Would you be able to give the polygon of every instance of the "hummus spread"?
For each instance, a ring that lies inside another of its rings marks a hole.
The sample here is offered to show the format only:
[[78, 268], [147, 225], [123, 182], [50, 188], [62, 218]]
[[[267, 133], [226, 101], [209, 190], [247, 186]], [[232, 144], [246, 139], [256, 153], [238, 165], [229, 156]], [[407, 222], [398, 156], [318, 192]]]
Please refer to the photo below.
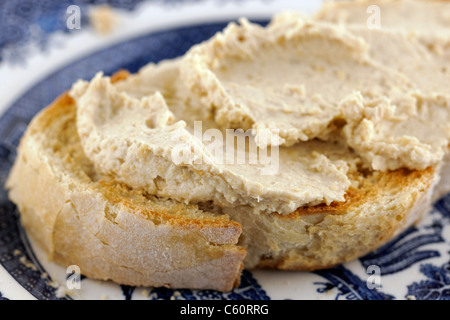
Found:
[[[439, 77], [445, 72], [449, 78], [450, 44], [450, 35], [449, 31], [450, 21], [450, 5], [447, 1], [433, 0], [377, 0], [373, 1], [361, 0], [357, 1], [329, 2], [324, 4], [322, 9], [313, 17], [317, 21], [324, 21], [339, 25], [365, 38], [373, 48], [371, 53], [377, 55], [376, 59], [385, 56], [380, 60], [393, 68], [403, 67], [404, 71], [412, 70], [419, 71], [414, 75], [412, 71], [407, 75], [417, 79], [423, 77], [422, 85], [428, 82], [446, 84], [442, 79], [436, 79], [428, 76], [432, 73], [426, 69], [416, 70], [422, 65], [421, 60], [423, 57], [428, 64], [431, 58], [436, 63], [440, 64], [441, 70], [435, 74]], [[372, 15], [378, 15], [377, 25], [372, 24]], [[386, 59], [392, 57], [392, 52], [398, 59]], [[386, 49], [391, 54], [384, 55]], [[407, 51], [404, 56], [401, 51]], [[433, 67], [429, 68], [434, 71]]]
[[[437, 164], [445, 156], [450, 136], [449, 99], [445, 86], [449, 74], [441, 70], [446, 64], [427, 48], [421, 39], [387, 30], [378, 37], [357, 27], [347, 28], [307, 19], [297, 14], [286, 13], [276, 16], [266, 28], [243, 20], [239, 24], [233, 23], [210, 40], [195, 46], [184, 57], [146, 66], [138, 73], [121, 82], [114, 84], [100, 72], [91, 82], [80, 81], [73, 86], [71, 94], [78, 104], [77, 127], [85, 153], [101, 174], [110, 175], [134, 188], [141, 188], [154, 195], [171, 198], [184, 203], [213, 203], [223, 208], [249, 207], [258, 212], [290, 213], [299, 207], [344, 201], [348, 187], [358, 185], [356, 172], [361, 168], [385, 171], [401, 168], [422, 169]], [[390, 46], [385, 51], [381, 39], [385, 39]]]
[[403, 167], [422, 170], [433, 164], [439, 163], [443, 158], [446, 152], [450, 137], [450, 107], [448, 97], [438, 96], [427, 98], [417, 96], [416, 108], [409, 112], [404, 112], [399, 108], [392, 106], [387, 98], [380, 98], [372, 108], [365, 107], [360, 94], [356, 94], [343, 104], [343, 112], [347, 122], [340, 133], [349, 146], [353, 148], [373, 169], [382, 171], [395, 170]]
[[255, 130], [255, 141], [262, 146], [258, 133], [267, 128], [279, 128], [279, 139], [273, 139], [286, 146], [316, 138], [327, 140], [336, 136], [336, 123], [344, 124], [341, 137], [375, 170], [393, 170], [403, 167], [411, 169], [423, 169], [440, 161], [445, 152], [448, 139], [449, 125], [445, 89], [449, 76], [433, 56], [426, 52], [423, 43], [392, 31], [373, 35], [369, 30], [339, 28], [334, 25], [306, 20], [299, 15], [290, 13], [278, 15], [266, 29], [244, 20], [241, 25], [233, 24], [210, 40], [194, 47], [182, 62], [181, 74], [192, 95], [196, 95], [206, 109], [210, 109], [218, 124], [227, 127], [251, 128]]
[[[305, 145], [278, 149], [276, 156], [276, 170], [265, 174], [264, 170], [273, 169], [274, 163], [270, 161], [262, 161], [260, 152], [252, 139], [247, 139], [247, 146], [227, 148], [225, 143], [219, 147], [223, 152], [220, 158], [218, 152], [212, 152], [202, 132], [195, 134], [195, 127], [186, 123], [186, 117], [180, 118], [185, 112], [187, 102], [173, 94], [179, 61], [169, 61], [157, 66], [148, 67], [140, 73], [121, 83], [113, 85], [108, 78], [99, 74], [90, 82], [79, 81], [70, 93], [78, 102], [77, 127], [85, 153], [96, 166], [99, 173], [110, 175], [134, 188], [142, 188], [151, 194], [171, 198], [185, 203], [212, 202], [222, 207], [247, 205], [259, 211], [289, 213], [301, 206], [342, 201], [351, 182], [347, 175], [352, 158], [350, 153], [336, 144], [317, 141], [311, 141]], [[230, 151], [244, 156], [243, 162], [226, 160], [230, 158]], [[165, 80], [158, 77], [161, 67], [167, 71]], [[159, 86], [153, 87], [149, 84], [159, 82]], [[170, 72], [175, 76], [171, 79], [167, 76]], [[248, 161], [254, 155], [255, 162]]]
[[[315, 19], [346, 25], [353, 24], [357, 24], [372, 27], [374, 21], [379, 20], [381, 28], [397, 32], [398, 31], [421, 35], [426, 39], [431, 39], [438, 35], [448, 36], [448, 29], [450, 22], [450, 6], [441, 0], [358, 0], [356, 1], [327, 2], [319, 12], [315, 14]], [[380, 19], [371, 19], [375, 15], [379, 15]]]
[[[349, 124], [343, 131], [349, 145], [370, 162], [374, 170], [392, 170], [403, 166], [413, 169], [422, 169], [441, 160], [447, 151], [450, 137], [450, 93], [449, 89], [450, 77], [450, 35], [449, 31], [450, 19], [450, 5], [437, 1], [406, 0], [382, 1], [367, 1], [328, 3], [315, 16], [316, 20], [337, 23], [356, 36], [363, 38], [368, 46], [370, 56], [383, 65], [402, 74], [410, 80], [417, 89], [413, 96], [416, 102], [407, 108], [393, 108], [382, 102], [378, 107], [379, 112], [367, 117], [358, 115], [359, 120], [347, 118]], [[380, 18], [379, 28], [372, 28], [367, 24], [370, 13], [367, 8], [374, 5], [378, 7]]]
[[233, 128], [254, 129], [257, 143], [263, 145], [258, 135], [266, 129], [279, 129], [280, 139], [276, 139], [281, 145], [290, 146], [300, 141], [307, 141], [319, 137], [325, 140], [333, 127], [332, 122], [340, 116], [340, 104], [347, 96], [359, 91], [368, 105], [374, 98], [385, 96], [400, 104], [410, 102], [404, 93], [413, 88], [408, 79], [379, 64], [367, 55], [367, 45], [362, 39], [334, 26], [312, 23], [295, 14], [284, 14], [276, 17], [266, 29], [242, 19], [240, 25], [232, 24], [209, 41], [196, 46], [186, 55], [181, 68], [181, 75], [193, 95], [197, 96], [206, 109], [210, 109], [219, 125]]

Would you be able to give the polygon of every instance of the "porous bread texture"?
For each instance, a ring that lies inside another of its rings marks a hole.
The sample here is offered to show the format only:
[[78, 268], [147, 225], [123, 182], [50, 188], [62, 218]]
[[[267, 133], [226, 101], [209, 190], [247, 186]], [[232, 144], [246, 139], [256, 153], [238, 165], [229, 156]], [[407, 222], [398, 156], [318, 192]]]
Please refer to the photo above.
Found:
[[243, 261], [247, 269], [270, 268], [293, 270], [314, 270], [330, 267], [356, 258], [377, 248], [418, 220], [430, 205], [431, 193], [438, 176], [434, 167], [421, 171], [400, 170], [395, 172], [360, 175], [360, 188], [349, 190], [346, 202], [300, 208], [288, 215], [258, 213], [244, 207], [223, 211], [205, 204], [200, 207], [183, 205], [173, 201], [154, 197], [139, 190], [133, 190], [106, 177], [99, 177], [83, 153], [75, 127], [76, 106], [67, 95], [63, 95], [51, 106], [42, 112], [33, 120], [20, 144], [18, 156], [7, 183], [12, 201], [16, 203], [21, 213], [21, 220], [26, 230], [54, 261], [64, 266], [76, 264], [87, 277], [136, 286], [164, 286], [175, 288], [230, 290], [238, 283]]
[[224, 211], [235, 221], [239, 222], [244, 230], [239, 243], [248, 250], [245, 264], [246, 268], [271, 268], [289, 270], [314, 270], [328, 268], [360, 257], [378, 248], [412, 225], [421, 220], [423, 214], [429, 211], [432, 197], [432, 191], [437, 178], [434, 167], [423, 171], [400, 170], [387, 173], [375, 173], [363, 178], [359, 189], [351, 188], [347, 194], [346, 201], [342, 203], [334, 203], [330, 206], [323, 205], [300, 208], [289, 215], [248, 215], [244, 210]]

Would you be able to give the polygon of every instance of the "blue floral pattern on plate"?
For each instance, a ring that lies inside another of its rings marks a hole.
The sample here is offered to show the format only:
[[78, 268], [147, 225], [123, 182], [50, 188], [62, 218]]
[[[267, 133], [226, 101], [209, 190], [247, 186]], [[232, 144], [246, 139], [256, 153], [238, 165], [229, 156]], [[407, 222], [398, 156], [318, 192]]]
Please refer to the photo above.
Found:
[[[366, 269], [370, 266], [376, 265], [380, 271], [379, 277], [401, 272], [422, 261], [442, 256], [438, 250], [427, 249], [419, 250], [423, 247], [427, 247], [431, 244], [441, 243], [445, 242], [441, 232], [448, 222], [439, 210], [431, 211], [430, 215], [436, 216], [430, 225], [425, 224], [420, 227], [412, 227], [384, 246], [373, 252], [359, 259], [362, 266]], [[383, 292], [380, 288], [374, 291], [368, 288], [368, 284], [342, 265], [328, 270], [320, 270], [315, 272], [329, 281], [317, 283], [320, 287], [317, 292], [324, 293], [332, 289], [338, 289], [336, 299], [344, 298], [350, 300], [382, 300], [399, 298]], [[417, 299], [450, 299], [450, 264], [448, 263], [441, 267], [434, 266], [430, 264], [422, 265], [419, 270], [430, 279], [419, 283], [414, 283], [408, 287], [408, 293], [404, 298], [413, 297]]]
[[220, 300], [224, 299], [229, 300], [270, 300], [266, 293], [253, 277], [251, 273], [245, 270], [244, 269], [241, 279], [240, 286], [232, 291], [227, 293], [222, 293], [211, 290], [172, 290], [164, 288], [158, 288], [154, 289], [149, 292], [149, 298], [157, 300], [168, 300], [172, 299], [187, 300]]
[[422, 274], [426, 276], [427, 280], [423, 280], [419, 282], [415, 282], [408, 286], [408, 291], [409, 295], [413, 296], [419, 300], [450, 300], [450, 261], [439, 267], [431, 264], [425, 264], [421, 265], [420, 270]]
[[[27, 49], [27, 45], [31, 43], [38, 46], [42, 50], [46, 50], [48, 46], [49, 37], [54, 33], [58, 31], [65, 33], [77, 32], [67, 28], [67, 8], [72, 5], [77, 5], [80, 9], [80, 22], [82, 27], [89, 25], [88, 11], [88, 7], [94, 5], [108, 5], [115, 8], [131, 11], [144, 0], [43, 0], [38, 1], [32, 0], [9, 0], [0, 2], [0, 39], [0, 62], [3, 60], [14, 63], [22, 63], [26, 57]], [[161, 5], [173, 6], [186, 3], [198, 2], [202, 0], [145, 0], [148, 2], [156, 2]]]

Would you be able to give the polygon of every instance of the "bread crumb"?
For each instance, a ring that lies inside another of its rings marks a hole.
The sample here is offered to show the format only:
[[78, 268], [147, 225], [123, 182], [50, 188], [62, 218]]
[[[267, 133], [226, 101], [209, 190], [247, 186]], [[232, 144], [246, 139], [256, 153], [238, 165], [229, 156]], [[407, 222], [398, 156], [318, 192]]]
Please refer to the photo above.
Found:
[[25, 266], [30, 269], [34, 271], [38, 271], [35, 265], [31, 262], [27, 260], [25, 256], [21, 256], [19, 259], [20, 262]]
[[58, 286], [56, 290], [55, 291], [55, 296], [58, 298], [64, 298], [67, 294], [66, 288], [63, 286]]
[[67, 297], [67, 296], [72, 297], [73, 295], [73, 291], [68, 289], [67, 287], [50, 278], [48, 274], [44, 272], [41, 276], [42, 279], [46, 280], [46, 285], [55, 289], [55, 297], [59, 299]]
[[91, 9], [89, 16], [90, 22], [96, 33], [104, 35], [110, 34], [115, 28], [118, 20], [116, 15], [113, 10], [109, 5], [100, 5]]
[[142, 291], [142, 295], [147, 298], [150, 298], [150, 290], [148, 289], [143, 289]]
[[56, 289], [55, 292], [55, 296], [60, 299], [62, 298], [69, 297], [74, 298], [74, 296], [76, 297], [77, 295], [75, 291], [68, 288], [67, 287], [67, 286], [59, 284], [59, 283], [53, 280], [47, 280], [47, 285]]
[[170, 300], [181, 300], [179, 299], [183, 297], [182, 296], [180, 292], [178, 291], [174, 291], [171, 297], [170, 296]]

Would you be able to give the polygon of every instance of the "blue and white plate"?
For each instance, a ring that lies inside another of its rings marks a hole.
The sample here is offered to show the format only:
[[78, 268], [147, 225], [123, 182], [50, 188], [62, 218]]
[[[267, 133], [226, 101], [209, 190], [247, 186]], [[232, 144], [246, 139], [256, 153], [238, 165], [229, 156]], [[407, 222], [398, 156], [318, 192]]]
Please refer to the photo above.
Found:
[[[32, 117], [80, 78], [90, 79], [99, 69], [110, 75], [120, 68], [135, 72], [145, 64], [183, 55], [192, 45], [209, 38], [224, 27], [228, 22], [242, 16], [264, 23], [274, 14], [286, 9], [296, 9], [309, 13], [319, 6], [319, 1], [261, 1], [257, 0], [235, 1], [178, 0], [172, 1], [109, 1], [115, 7], [118, 19], [116, 30], [110, 35], [97, 35], [89, 25], [87, 14], [96, 3], [104, 3], [108, 1], [69, 1], [48, 0], [39, 2], [11, 1], [0, 3], [0, 108], [0, 185], [4, 184], [15, 157], [17, 144]], [[28, 239], [19, 222], [17, 209], [8, 199], [6, 191], [2, 189], [0, 195], [0, 299], [210, 299], [384, 299], [450, 299], [450, 195], [438, 201], [420, 224], [410, 229], [377, 251], [359, 259], [331, 269], [313, 272], [243, 271], [240, 287], [229, 293], [221, 293], [213, 291], [173, 290], [158, 288], [138, 288], [94, 280], [82, 277], [79, 289], [67, 289], [72, 274], [63, 267], [48, 261], [39, 248]], [[68, 30], [66, 22], [71, 12], [66, 9], [71, 5], [78, 5], [81, 13], [81, 29]]]

